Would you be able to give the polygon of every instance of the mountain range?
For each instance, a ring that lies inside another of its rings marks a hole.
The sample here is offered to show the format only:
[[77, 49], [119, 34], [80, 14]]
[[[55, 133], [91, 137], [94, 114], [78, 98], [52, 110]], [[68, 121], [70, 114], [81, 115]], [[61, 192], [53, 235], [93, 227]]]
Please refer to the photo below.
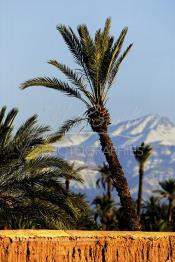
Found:
[[[117, 150], [119, 158], [124, 170], [133, 197], [136, 198], [138, 186], [138, 164], [135, 159], [132, 152], [133, 146], [138, 146], [143, 142], [152, 144], [153, 151], [145, 166], [144, 184], [143, 191], [143, 198], [148, 199], [151, 195], [153, 190], [158, 189], [160, 181], [171, 178], [175, 178], [175, 124], [170, 121], [167, 117], [162, 117], [156, 114], [152, 114], [132, 120], [124, 121], [109, 127], [109, 133]], [[91, 201], [95, 195], [101, 193], [96, 187], [96, 180], [99, 175], [97, 169], [98, 165], [102, 165], [104, 161], [104, 157], [98, 139], [98, 135], [89, 131], [80, 132], [76, 131], [76, 132], [67, 134], [62, 142], [55, 143], [55, 152], [63, 157], [63, 158], [75, 163], [78, 166], [84, 165], [88, 167], [82, 171], [82, 176], [84, 180], [84, 184], [79, 184], [72, 182], [72, 189], [86, 194], [88, 199]]]

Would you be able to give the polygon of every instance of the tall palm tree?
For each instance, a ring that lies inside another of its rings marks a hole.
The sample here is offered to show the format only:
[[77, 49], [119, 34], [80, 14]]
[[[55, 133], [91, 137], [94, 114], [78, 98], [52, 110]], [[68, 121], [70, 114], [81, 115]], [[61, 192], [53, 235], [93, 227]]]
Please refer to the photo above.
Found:
[[171, 179], [167, 180], [164, 181], [160, 182], [159, 183], [160, 187], [161, 185], [161, 190], [155, 190], [154, 192], [159, 194], [159, 196], [161, 199], [165, 198], [167, 199], [169, 203], [168, 206], [167, 219], [168, 223], [170, 223], [172, 222], [172, 218], [173, 210], [175, 207], [175, 180]]
[[120, 198], [121, 204], [123, 206], [129, 230], [140, 230], [140, 225], [129, 190], [127, 181], [117, 155], [116, 150], [108, 133], [108, 127], [111, 121], [109, 113], [107, 109], [106, 104], [110, 90], [118, 73], [119, 67], [133, 45], [131, 43], [121, 55], [120, 55], [124, 40], [128, 30], [127, 26], [122, 30], [116, 42], [110, 34], [111, 19], [107, 18], [105, 25], [104, 30], [97, 30], [94, 38], [92, 38], [86, 25], [79, 25], [77, 29], [78, 35], [73, 31], [71, 27], [67, 27], [63, 25], [59, 25], [57, 29], [61, 34], [65, 42], [74, 58], [78, 68], [73, 70], [66, 65], [54, 60], [50, 60], [48, 63], [52, 65], [62, 72], [70, 82], [61, 81], [56, 78], [46, 77], [40, 77], [29, 80], [23, 83], [20, 88], [24, 89], [33, 86], [39, 86], [51, 88], [60, 91], [67, 95], [78, 99], [83, 102], [87, 109], [83, 117], [80, 117], [66, 121], [64, 125], [57, 134], [59, 135], [67, 131], [72, 127], [82, 122], [87, 120], [93, 131], [98, 133], [102, 149], [110, 168], [113, 184], [117, 191]]
[[82, 197], [71, 192], [66, 192], [65, 183], [66, 179], [82, 182], [82, 180], [75, 169], [63, 159], [49, 155], [53, 150], [53, 146], [49, 143], [58, 139], [53, 135], [46, 136], [46, 132], [50, 129], [46, 126], [38, 126], [36, 115], [30, 118], [14, 133], [13, 123], [18, 112], [17, 109], [12, 109], [6, 116], [6, 106], [0, 110], [0, 221], [1, 227], [10, 228], [29, 228], [33, 227], [38, 228], [63, 229], [68, 228], [76, 228], [82, 213], [85, 215], [88, 208], [86, 203]]
[[152, 146], [149, 144], [146, 145], [143, 141], [140, 146], [136, 147], [133, 148], [133, 152], [136, 160], [138, 161], [139, 165], [139, 187], [138, 191], [137, 208], [137, 214], [140, 216], [141, 205], [142, 199], [143, 179], [144, 173], [144, 165], [145, 167], [146, 162], [150, 156], [152, 151]]

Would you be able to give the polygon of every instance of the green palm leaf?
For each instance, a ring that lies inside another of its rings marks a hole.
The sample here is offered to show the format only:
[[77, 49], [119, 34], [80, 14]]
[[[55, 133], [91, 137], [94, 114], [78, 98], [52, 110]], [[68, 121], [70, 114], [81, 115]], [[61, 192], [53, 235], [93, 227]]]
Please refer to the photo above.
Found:
[[[85, 84], [84, 84], [82, 79], [82, 75], [80, 76], [75, 72], [67, 66], [58, 62], [55, 60], [49, 60], [48, 63], [54, 66], [60, 70], [71, 82], [73, 84], [88, 98], [91, 102], [93, 105], [93, 98], [91, 94], [87, 89]], [[86, 105], [89, 106], [89, 104], [84, 100]]]
[[65, 121], [63, 125], [59, 129], [56, 133], [51, 136], [48, 140], [50, 143], [54, 143], [56, 141], [61, 139], [65, 134], [66, 133], [71, 129], [74, 127], [75, 127], [81, 123], [82, 122], [86, 120], [86, 118], [82, 118], [79, 117]]
[[38, 77], [40, 78], [35, 78], [27, 81], [22, 84], [21, 87], [23, 89], [24, 89], [31, 86], [42, 86], [54, 89], [62, 92], [68, 95], [69, 96], [75, 97], [81, 100], [82, 100], [81, 96], [78, 90], [72, 87], [70, 87], [68, 83], [65, 83], [55, 78], [43, 77]]
[[63, 25], [59, 25], [58, 27], [57, 25], [57, 29], [61, 34], [70, 51], [78, 64], [81, 66], [83, 62], [82, 50], [81, 45], [79, 40], [73, 31], [69, 26], [67, 29], [67, 27]]
[[109, 83], [108, 81], [109, 86], [109, 88], [112, 84], [119, 70], [119, 68], [122, 62], [127, 55], [131, 48], [133, 44], [130, 44], [124, 52], [118, 59], [116, 63], [114, 64], [109, 77]]

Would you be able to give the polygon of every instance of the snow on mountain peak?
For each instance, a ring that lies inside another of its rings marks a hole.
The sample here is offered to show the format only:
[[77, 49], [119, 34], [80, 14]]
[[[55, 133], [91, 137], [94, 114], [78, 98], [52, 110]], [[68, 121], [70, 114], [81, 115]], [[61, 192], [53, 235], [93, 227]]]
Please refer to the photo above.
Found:
[[168, 145], [175, 144], [175, 125], [166, 117], [162, 117], [157, 114], [150, 114], [140, 118], [138, 118], [134, 120], [130, 120], [117, 124], [115, 127], [111, 128], [111, 136], [114, 137], [118, 136], [127, 138], [125, 139], [126, 145], [133, 144], [138, 141], [144, 141], [147, 143], [152, 143], [159, 142], [164, 145]]

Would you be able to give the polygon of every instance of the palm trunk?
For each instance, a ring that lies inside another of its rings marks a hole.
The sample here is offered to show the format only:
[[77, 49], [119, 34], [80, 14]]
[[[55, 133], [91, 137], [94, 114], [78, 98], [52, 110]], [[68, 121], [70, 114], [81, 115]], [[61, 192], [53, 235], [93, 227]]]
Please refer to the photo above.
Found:
[[143, 166], [144, 165], [140, 164], [139, 171], [139, 187], [138, 192], [137, 207], [137, 213], [139, 217], [140, 215], [141, 206], [142, 198], [142, 191], [143, 179], [144, 171]]
[[126, 221], [127, 230], [135, 231], [139, 231], [142, 229], [141, 228], [134, 204], [130, 194], [127, 181], [124, 175], [124, 173], [117, 156], [115, 149], [106, 129], [105, 131], [99, 133], [100, 142], [102, 147], [102, 151], [103, 151], [107, 161], [109, 165], [110, 170], [112, 179], [112, 182], [117, 191], [120, 198], [121, 206], [123, 207], [124, 215]]
[[107, 195], [109, 200], [111, 200], [112, 196], [111, 195], [111, 190], [112, 192], [111, 187], [111, 182], [110, 177], [107, 182]]
[[66, 191], [69, 192], [70, 186], [70, 180], [68, 179], [66, 179], [65, 183], [66, 187]]
[[172, 199], [169, 199], [168, 212], [168, 223], [171, 223], [172, 221]]

